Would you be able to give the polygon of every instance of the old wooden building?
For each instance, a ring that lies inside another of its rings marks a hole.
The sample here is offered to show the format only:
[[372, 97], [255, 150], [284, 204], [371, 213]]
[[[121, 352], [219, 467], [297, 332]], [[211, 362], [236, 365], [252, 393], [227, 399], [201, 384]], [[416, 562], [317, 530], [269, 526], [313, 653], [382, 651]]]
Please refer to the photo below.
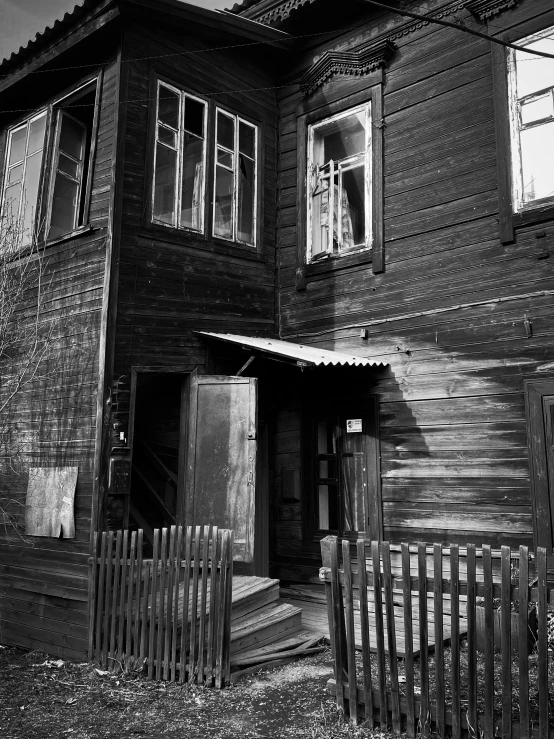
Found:
[[[17, 494], [29, 513], [49, 517], [55, 467], [76, 470], [71, 494], [57, 501], [69, 505], [75, 529], [26, 531], [24, 544], [0, 543], [0, 640], [82, 657], [87, 633], [87, 561], [91, 531], [141, 526], [147, 534], [160, 525], [213, 522], [235, 528], [237, 568], [290, 581], [317, 582], [320, 539], [329, 533], [401, 541], [547, 545], [554, 542], [554, 346], [552, 341], [554, 212], [554, 11], [549, 0], [431, 0], [408, 3], [320, 0], [247, 0], [220, 14], [175, 0], [88, 0], [0, 65], [2, 206], [21, 218], [26, 204], [49, 278], [44, 320], [54, 321], [54, 338], [40, 380], [25, 387], [9, 409], [26, 451]], [[38, 476], [45, 484], [29, 486], [28, 469]]]

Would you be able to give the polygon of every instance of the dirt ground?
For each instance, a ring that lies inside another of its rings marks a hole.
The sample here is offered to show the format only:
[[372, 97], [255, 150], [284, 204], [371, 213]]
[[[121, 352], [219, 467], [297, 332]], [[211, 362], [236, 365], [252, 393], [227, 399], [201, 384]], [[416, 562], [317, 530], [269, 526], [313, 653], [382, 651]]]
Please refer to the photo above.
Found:
[[112, 674], [90, 664], [58, 660], [37, 652], [27, 652], [18, 648], [0, 646], [0, 736], [4, 739], [64, 739], [143, 738], [194, 739], [198, 737], [251, 739], [257, 737], [328, 739], [339, 737], [371, 736], [370, 732], [351, 728], [343, 722], [334, 709], [334, 700], [325, 692], [326, 681], [333, 675], [329, 650], [274, 670], [262, 671], [222, 691], [198, 687], [190, 689], [174, 684], [149, 681], [141, 674]]

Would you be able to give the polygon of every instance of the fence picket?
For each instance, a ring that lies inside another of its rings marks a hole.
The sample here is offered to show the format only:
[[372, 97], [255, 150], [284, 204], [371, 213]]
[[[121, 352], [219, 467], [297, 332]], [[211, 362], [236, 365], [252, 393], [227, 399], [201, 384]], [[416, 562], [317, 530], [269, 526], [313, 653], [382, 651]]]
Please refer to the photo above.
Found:
[[217, 565], [220, 549], [220, 534], [217, 526], [212, 527], [211, 553], [210, 570], [210, 592], [209, 615], [207, 653], [206, 661], [207, 663], [207, 679], [212, 683], [215, 677], [214, 666], [214, 645], [216, 622], [216, 602]]
[[163, 680], [169, 680], [170, 673], [171, 651], [172, 624], [173, 602], [173, 594], [175, 566], [176, 525], [170, 526], [169, 549], [167, 564], [167, 596], [164, 633], [165, 637], [164, 645]]
[[94, 626], [96, 622], [96, 610], [98, 577], [98, 532], [94, 532], [90, 542], [89, 555], [89, 583], [88, 620], [89, 625], [88, 634], [88, 660], [92, 662], [94, 654]]
[[170, 678], [172, 681], [176, 681], [177, 669], [176, 663], [177, 659], [177, 651], [178, 629], [179, 620], [178, 616], [179, 594], [181, 566], [181, 562], [183, 531], [183, 526], [177, 527], [177, 534], [175, 548], [174, 573], [173, 613], [173, 617], [171, 643], [171, 655]]
[[148, 654], [148, 679], [153, 679], [154, 673], [154, 663], [156, 656], [156, 638], [157, 610], [157, 590], [159, 557], [159, 537], [160, 531], [154, 529], [153, 544], [152, 571], [150, 606], [150, 624]]
[[350, 542], [345, 538], [342, 542], [343, 566], [344, 573], [343, 594], [343, 598], [345, 610], [345, 615], [347, 656], [349, 709], [350, 719], [352, 723], [357, 724], [357, 691], [355, 649], [354, 618], [354, 606], [351, 574]]
[[445, 698], [444, 675], [444, 651], [443, 628], [443, 603], [442, 580], [442, 544], [434, 544], [434, 601], [435, 651], [435, 667], [436, 719], [437, 731], [440, 737], [445, 738]]
[[131, 541], [128, 574], [128, 587], [126, 615], [126, 635], [123, 655], [127, 655], [127, 660], [132, 656], [132, 635], [133, 591], [133, 587], [135, 572], [136, 544], [136, 532], [132, 532], [131, 537]]
[[189, 616], [190, 584], [190, 577], [192, 545], [192, 529], [189, 525], [186, 530], [185, 540], [184, 577], [182, 607], [182, 625], [180, 651], [180, 671], [179, 682], [184, 683], [186, 679], [187, 663], [187, 659], [190, 641]]
[[450, 548], [451, 609], [451, 682], [452, 702], [451, 706], [452, 726], [452, 739], [460, 739], [461, 733], [460, 711], [461, 707], [460, 684], [460, 643], [459, 600], [459, 547], [453, 544]]
[[111, 660], [116, 657], [116, 634], [117, 624], [118, 602], [120, 583], [120, 577], [122, 565], [121, 560], [121, 552], [123, 531], [118, 530], [116, 534], [116, 543], [114, 561], [114, 570], [113, 587], [112, 606], [109, 650], [108, 654]]
[[127, 561], [128, 553], [128, 530], [124, 530], [123, 534], [122, 553], [121, 563], [120, 584], [118, 620], [117, 657], [117, 662], [122, 663], [124, 652], [124, 637], [125, 615], [126, 593], [126, 588], [128, 577]]
[[512, 724], [511, 714], [512, 702], [511, 646], [511, 554], [509, 546], [502, 546], [501, 551], [501, 639], [502, 661], [502, 730], [503, 736], [511, 736]]
[[160, 681], [163, 676], [164, 646], [164, 632], [165, 620], [164, 616], [165, 610], [166, 582], [168, 535], [168, 530], [165, 526], [162, 530], [160, 550], [159, 571], [159, 596], [157, 600], [157, 614], [156, 612], [157, 628], [156, 663], [156, 680]]
[[[143, 595], [142, 596], [142, 610], [140, 644], [139, 659], [142, 661], [146, 659], [148, 652], [148, 614], [149, 596], [152, 574], [151, 564], [147, 562], [144, 567]], [[152, 627], [152, 623], [150, 623], [150, 630]]]
[[103, 532], [101, 540], [100, 559], [100, 571], [98, 585], [98, 593], [96, 621], [95, 655], [97, 659], [101, 659], [102, 639], [102, 624], [104, 605], [105, 572], [106, 562], [106, 543], [107, 539], [106, 532]]
[[467, 672], [468, 674], [468, 708], [466, 716], [468, 724], [469, 730], [472, 736], [478, 736], [477, 729], [477, 655], [476, 632], [476, 555], [474, 544], [469, 544], [467, 550], [467, 612], [468, 634], [467, 638], [468, 660]]
[[194, 551], [193, 574], [193, 581], [190, 608], [190, 629], [191, 633], [190, 640], [190, 657], [189, 661], [191, 666], [189, 673], [189, 683], [194, 683], [194, 669], [191, 668], [196, 662], [197, 630], [198, 598], [198, 586], [200, 566], [201, 526], [196, 526], [194, 536]]
[[483, 544], [483, 572], [485, 593], [484, 597], [485, 619], [484, 652], [485, 671], [484, 676], [484, 700], [485, 704], [484, 725], [484, 739], [493, 739], [494, 733], [494, 626], [492, 580], [492, 563], [490, 546]]
[[381, 573], [379, 545], [377, 541], [372, 541], [371, 545], [373, 576], [374, 613], [376, 628], [376, 638], [378, 681], [380, 717], [381, 731], [387, 726], [387, 701], [386, 682], [385, 659], [384, 634]]
[[406, 688], [407, 723], [406, 732], [409, 739], [415, 739], [415, 717], [414, 694], [414, 672], [413, 649], [412, 603], [411, 582], [411, 558], [408, 544], [402, 543], [402, 563], [403, 597], [405, 643]]
[[548, 649], [547, 600], [546, 596], [547, 578], [547, 567], [546, 548], [537, 546], [536, 555], [538, 590], [537, 610], [538, 620], [538, 652], [543, 658], [539, 660], [538, 671], [539, 703], [539, 739], [548, 739], [549, 706], [548, 685]]
[[520, 739], [529, 739], [529, 665], [527, 645], [529, 636], [528, 631], [528, 618], [529, 602], [528, 597], [529, 573], [528, 548], [520, 545], [519, 556], [519, 591], [518, 604], [519, 608], [518, 621], [518, 635], [519, 651], [518, 655], [519, 685], [520, 727]]
[[418, 546], [418, 582], [419, 610], [420, 684], [420, 691], [421, 695], [420, 704], [420, 731], [423, 738], [428, 737], [430, 729], [429, 679], [428, 672], [428, 628], [427, 605], [427, 575], [426, 548], [425, 544], [421, 543]]
[[105, 594], [104, 619], [101, 658], [101, 662], [104, 667], [107, 663], [109, 641], [108, 637], [109, 629], [109, 618], [111, 609], [112, 591], [113, 550], [114, 531], [109, 531], [107, 541], [106, 563], [107, 563], [106, 571]]
[[332, 646], [335, 657], [335, 677], [337, 688], [337, 702], [338, 708], [344, 712], [345, 707], [344, 702], [343, 680], [345, 661], [345, 639], [343, 639], [343, 634], [344, 624], [342, 612], [342, 599], [341, 586], [339, 580], [339, 568], [338, 545], [336, 537], [331, 543], [330, 550], [331, 567], [334, 574], [332, 582], [333, 629], [332, 638]]
[[134, 618], [133, 635], [133, 650], [132, 655], [136, 661], [139, 659], [140, 616], [141, 612], [141, 590], [143, 567], [143, 530], [139, 528], [137, 536], [137, 558], [135, 580]]
[[205, 526], [203, 532], [201, 582], [200, 616], [199, 629], [199, 640], [198, 663], [197, 684], [203, 684], [205, 677], [205, 652], [206, 630], [206, 611], [209, 555], [209, 546], [212, 530], [212, 526]]
[[395, 616], [394, 609], [390, 551], [390, 546], [388, 542], [384, 542], [381, 546], [385, 600], [390, 674], [391, 688], [391, 699], [392, 721], [393, 731], [399, 735], [401, 730], [400, 707], [400, 702], [396, 640]]
[[357, 545], [358, 566], [360, 582], [359, 589], [360, 623], [361, 629], [364, 707], [364, 718], [370, 728], [374, 728], [372, 683], [370, 651], [371, 650], [368, 608], [366, 559], [365, 549], [366, 543], [362, 540], [358, 540]]
[[225, 530], [227, 546], [227, 563], [225, 578], [226, 597], [225, 598], [225, 610], [223, 628], [224, 637], [223, 648], [223, 663], [225, 684], [229, 684], [230, 680], [230, 653], [231, 631], [232, 603], [233, 563], [234, 539], [234, 530]]

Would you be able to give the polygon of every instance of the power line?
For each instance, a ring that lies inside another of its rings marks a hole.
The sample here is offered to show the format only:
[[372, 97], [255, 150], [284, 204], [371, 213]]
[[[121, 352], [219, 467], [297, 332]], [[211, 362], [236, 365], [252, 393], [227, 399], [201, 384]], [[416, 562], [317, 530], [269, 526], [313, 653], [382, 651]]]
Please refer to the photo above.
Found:
[[364, 2], [396, 14], [413, 19], [436, 24], [450, 28], [453, 28], [478, 37], [508, 48], [545, 58], [554, 59], [554, 54], [533, 49], [504, 41], [498, 38], [482, 32], [471, 29], [464, 25], [457, 23], [437, 18], [430, 15], [424, 15], [405, 10], [398, 9], [383, 3], [376, 0], [364, 0]]

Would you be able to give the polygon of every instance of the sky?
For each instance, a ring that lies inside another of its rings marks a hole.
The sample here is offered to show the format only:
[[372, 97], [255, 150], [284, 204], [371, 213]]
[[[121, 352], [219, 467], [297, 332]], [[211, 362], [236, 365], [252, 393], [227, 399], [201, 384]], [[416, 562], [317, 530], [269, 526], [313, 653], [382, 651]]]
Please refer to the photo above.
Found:
[[[27, 44], [29, 40], [33, 39], [37, 32], [41, 32], [48, 26], [79, 4], [83, 0], [0, 0], [0, 60], [9, 57], [12, 52]], [[212, 9], [220, 9], [232, 7], [236, 0], [186, 0], [192, 4]]]

